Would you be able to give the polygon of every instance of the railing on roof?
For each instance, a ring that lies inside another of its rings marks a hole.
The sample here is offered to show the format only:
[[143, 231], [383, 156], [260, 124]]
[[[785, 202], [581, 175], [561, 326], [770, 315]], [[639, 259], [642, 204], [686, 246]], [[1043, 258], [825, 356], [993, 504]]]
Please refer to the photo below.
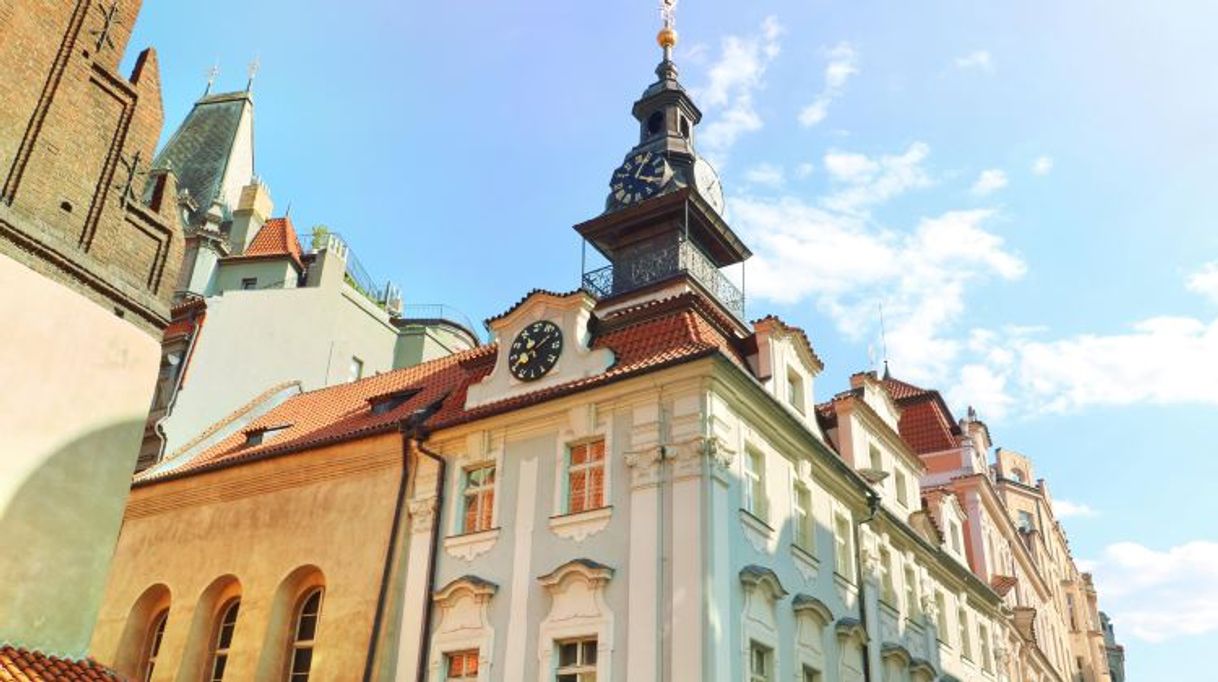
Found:
[[679, 273], [686, 273], [697, 281], [729, 311], [739, 319], [744, 321], [745, 311], [745, 299], [743, 291], [728, 279], [703, 252], [690, 242], [682, 240], [666, 247], [649, 251], [618, 263], [583, 272], [582, 288], [598, 299], [633, 291], [663, 280]]
[[444, 320], [456, 323], [472, 333], [476, 337], [480, 337], [479, 329], [467, 315], [453, 307], [445, 304], [416, 304], [403, 304], [400, 317], [407, 320]]

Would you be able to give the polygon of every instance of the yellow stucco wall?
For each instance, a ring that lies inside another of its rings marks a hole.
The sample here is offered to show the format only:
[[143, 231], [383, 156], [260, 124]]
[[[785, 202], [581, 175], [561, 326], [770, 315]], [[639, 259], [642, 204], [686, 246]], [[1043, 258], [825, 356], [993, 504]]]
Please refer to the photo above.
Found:
[[143, 647], [145, 624], [141, 622], [124, 638], [133, 607], [151, 586], [164, 585], [169, 591], [170, 613], [153, 680], [200, 680], [207, 657], [213, 612], [230, 595], [240, 593], [241, 606], [225, 680], [281, 680], [283, 671], [275, 669], [289, 620], [276, 596], [285, 580], [303, 567], [316, 567], [325, 580], [325, 591], [310, 680], [351, 680], [362, 675], [376, 604], [401, 468], [401, 436], [389, 434], [138, 488], [131, 494], [90, 654], [130, 675], [138, 656], [131, 655], [132, 647]]
[[0, 367], [0, 499], [0, 534], [5, 544], [0, 563], [0, 640], [63, 656], [80, 657], [86, 651], [105, 584], [108, 562], [114, 547], [160, 359], [159, 340], [82, 295], [6, 257], [0, 255], [0, 347], [5, 355]]

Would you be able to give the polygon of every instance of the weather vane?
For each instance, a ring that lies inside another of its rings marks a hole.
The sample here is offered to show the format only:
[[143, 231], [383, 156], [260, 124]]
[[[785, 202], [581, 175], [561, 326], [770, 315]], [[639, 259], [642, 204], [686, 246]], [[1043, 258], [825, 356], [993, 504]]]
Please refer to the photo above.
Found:
[[247, 92], [252, 90], [252, 85], [260, 67], [260, 61], [258, 57], [255, 57], [250, 63], [247, 70], [248, 78], [246, 89]]
[[657, 41], [664, 51], [664, 57], [665, 61], [670, 61], [672, 47], [677, 43], [677, 33], [675, 29], [675, 12], [677, 4], [677, 0], [660, 0], [660, 12], [663, 25], [657, 37]]
[[204, 95], [209, 94], [220, 71], [217, 61], [207, 72], [207, 84]]

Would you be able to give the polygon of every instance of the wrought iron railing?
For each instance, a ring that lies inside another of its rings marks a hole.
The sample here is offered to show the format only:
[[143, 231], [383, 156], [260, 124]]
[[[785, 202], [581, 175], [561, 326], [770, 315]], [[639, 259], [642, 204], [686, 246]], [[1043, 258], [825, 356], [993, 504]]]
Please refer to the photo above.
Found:
[[603, 298], [639, 289], [682, 272], [690, 275], [733, 314], [743, 321], [745, 313], [745, 294], [721, 272], [709, 258], [690, 242], [681, 241], [667, 247], [651, 250], [632, 258], [624, 259], [615, 265], [609, 265], [582, 273], [582, 288], [596, 298]]
[[479, 329], [468, 316], [456, 309], [445, 304], [404, 304], [400, 317], [409, 320], [446, 320], [462, 326], [480, 339]]

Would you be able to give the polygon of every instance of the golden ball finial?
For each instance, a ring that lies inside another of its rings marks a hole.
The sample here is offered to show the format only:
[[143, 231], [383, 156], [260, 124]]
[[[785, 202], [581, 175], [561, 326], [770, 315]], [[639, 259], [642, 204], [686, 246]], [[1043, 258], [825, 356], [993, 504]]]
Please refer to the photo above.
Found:
[[676, 45], [678, 37], [677, 32], [671, 27], [666, 26], [660, 30], [657, 36], [657, 42], [661, 47], [666, 49], [674, 47]]

